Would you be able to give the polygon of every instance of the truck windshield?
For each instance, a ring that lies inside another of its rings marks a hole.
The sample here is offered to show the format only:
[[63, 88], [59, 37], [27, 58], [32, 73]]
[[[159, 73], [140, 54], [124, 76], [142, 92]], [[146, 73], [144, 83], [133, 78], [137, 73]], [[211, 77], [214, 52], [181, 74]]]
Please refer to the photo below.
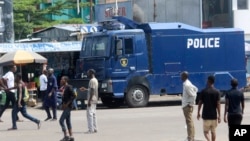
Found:
[[82, 49], [82, 54], [80, 54], [84, 57], [97, 56], [107, 56], [108, 54], [107, 55], [108, 45], [108, 37], [106, 36], [97, 36], [93, 37], [88, 37], [84, 38]]

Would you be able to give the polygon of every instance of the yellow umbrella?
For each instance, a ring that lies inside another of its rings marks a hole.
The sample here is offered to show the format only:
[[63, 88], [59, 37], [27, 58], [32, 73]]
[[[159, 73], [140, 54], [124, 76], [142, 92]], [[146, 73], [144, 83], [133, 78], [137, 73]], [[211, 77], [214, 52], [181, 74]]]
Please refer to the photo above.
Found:
[[47, 63], [47, 59], [41, 55], [35, 52], [20, 50], [16, 50], [18, 51], [10, 52], [9, 52], [5, 54], [1, 57], [0, 58], [0, 65], [4, 65], [19, 64], [36, 63]]
[[41, 55], [35, 52], [20, 50], [16, 50], [18, 51], [10, 52], [9, 52], [5, 54], [1, 57], [0, 58], [0, 65], [12, 65], [16, 64], [20, 65], [20, 72], [21, 70], [21, 64], [36, 63], [47, 63], [47, 59]]

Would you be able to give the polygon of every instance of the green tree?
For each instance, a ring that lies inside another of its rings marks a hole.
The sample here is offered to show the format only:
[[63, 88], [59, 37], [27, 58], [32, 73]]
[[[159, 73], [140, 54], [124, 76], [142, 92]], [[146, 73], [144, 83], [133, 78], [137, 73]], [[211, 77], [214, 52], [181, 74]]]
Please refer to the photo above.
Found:
[[[38, 28], [40, 29], [50, 27], [57, 24], [63, 23], [67, 23], [80, 24], [84, 21], [80, 18], [76, 18], [71, 15], [66, 14], [63, 10], [66, 9], [76, 9], [76, 6], [77, 0], [61, 0], [55, 3], [51, 6], [45, 9], [40, 9], [39, 6], [44, 0], [13, 0], [14, 23], [15, 39], [27, 38], [26, 37], [27, 35], [33, 32], [33, 29]], [[51, 19], [50, 16], [51, 14], [59, 16], [66, 15], [70, 17], [72, 17], [72, 19], [65, 21], [56, 21]], [[91, 4], [87, 3], [80, 3], [80, 7], [82, 8], [87, 7]]]

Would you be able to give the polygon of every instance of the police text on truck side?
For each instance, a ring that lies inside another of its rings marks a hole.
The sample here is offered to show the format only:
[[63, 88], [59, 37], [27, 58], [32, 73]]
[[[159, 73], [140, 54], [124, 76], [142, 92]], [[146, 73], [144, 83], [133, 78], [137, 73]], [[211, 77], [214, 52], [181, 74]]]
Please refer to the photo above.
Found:
[[188, 50], [190, 48], [219, 48], [220, 46], [220, 38], [218, 37], [214, 37], [210, 38], [188, 38], [187, 41], [187, 46]]

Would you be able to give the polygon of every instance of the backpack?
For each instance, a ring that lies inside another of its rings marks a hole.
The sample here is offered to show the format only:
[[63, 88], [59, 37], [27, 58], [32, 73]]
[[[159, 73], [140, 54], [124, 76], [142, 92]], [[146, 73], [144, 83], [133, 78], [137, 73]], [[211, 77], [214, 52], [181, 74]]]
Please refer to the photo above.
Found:
[[23, 98], [24, 102], [28, 102], [29, 98], [29, 93], [27, 87], [25, 85], [24, 90], [24, 94]]

